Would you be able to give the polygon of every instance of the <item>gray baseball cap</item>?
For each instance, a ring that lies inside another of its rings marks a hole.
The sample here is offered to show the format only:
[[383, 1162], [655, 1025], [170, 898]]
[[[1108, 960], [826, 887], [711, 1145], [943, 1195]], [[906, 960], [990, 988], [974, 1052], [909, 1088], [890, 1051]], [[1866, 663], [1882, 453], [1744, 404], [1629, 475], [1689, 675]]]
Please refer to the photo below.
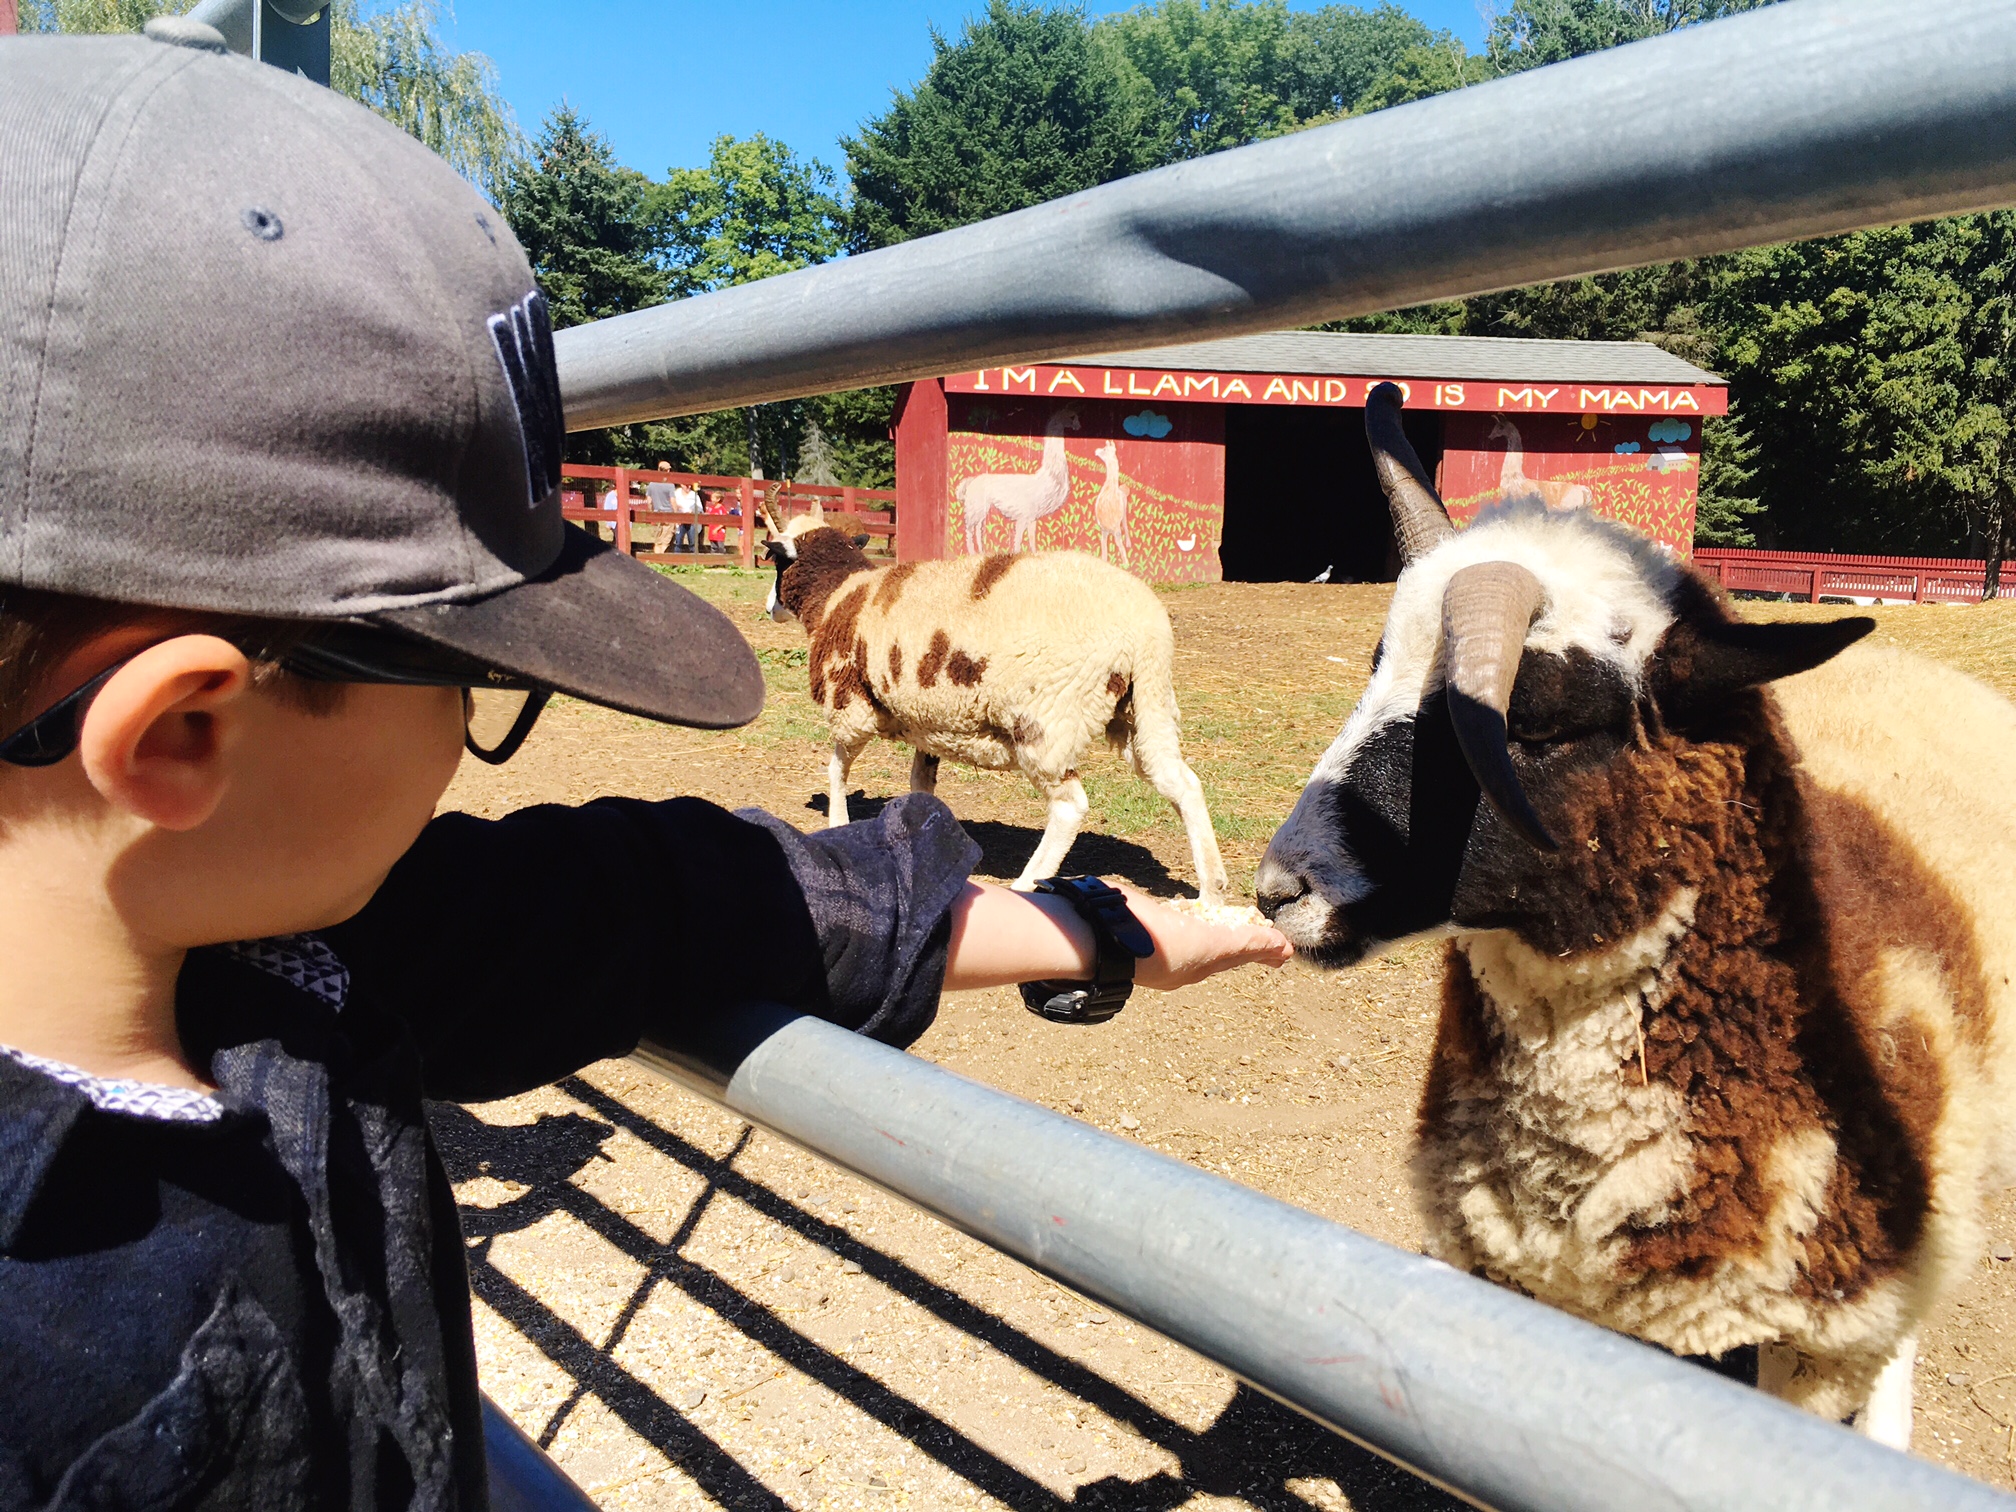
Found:
[[138, 37], [38, 36], [0, 42], [0, 583], [128, 602], [302, 620], [361, 620], [570, 694], [648, 717], [711, 728], [743, 724], [760, 710], [764, 684], [752, 650], [720, 611], [560, 518], [562, 418], [547, 312], [523, 253], [499, 214], [435, 154], [359, 105], [273, 67], [203, 48]]

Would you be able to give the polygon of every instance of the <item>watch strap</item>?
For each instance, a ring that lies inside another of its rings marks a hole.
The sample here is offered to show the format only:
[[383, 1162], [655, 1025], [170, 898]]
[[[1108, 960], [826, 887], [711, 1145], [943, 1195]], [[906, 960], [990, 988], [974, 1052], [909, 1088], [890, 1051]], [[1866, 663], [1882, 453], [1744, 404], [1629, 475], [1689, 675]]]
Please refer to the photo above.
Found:
[[1064, 899], [1091, 926], [1095, 946], [1094, 965], [1091, 980], [1053, 980], [1023, 983], [1020, 989], [1026, 1005], [1033, 1011], [1055, 1022], [1084, 1023], [1102, 1022], [1114, 1016], [1131, 997], [1136, 960], [1153, 954], [1153, 940], [1128, 907], [1125, 895], [1097, 877], [1048, 878], [1035, 883], [1035, 890]]

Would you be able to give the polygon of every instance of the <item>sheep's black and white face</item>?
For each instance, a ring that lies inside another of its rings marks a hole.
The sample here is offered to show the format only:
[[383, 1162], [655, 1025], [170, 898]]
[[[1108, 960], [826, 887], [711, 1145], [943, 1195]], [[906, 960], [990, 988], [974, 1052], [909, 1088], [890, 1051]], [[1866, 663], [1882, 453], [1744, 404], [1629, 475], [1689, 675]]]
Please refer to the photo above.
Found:
[[782, 588], [784, 574], [796, 558], [796, 543], [787, 536], [771, 539], [766, 546], [766, 556], [773, 564], [775, 571], [766, 603], [766, 613], [775, 622], [786, 622], [796, 617], [783, 601]]
[[1681, 570], [1641, 536], [1582, 513], [1556, 514], [1523, 499], [1494, 510], [1408, 567], [1398, 582], [1369, 684], [1336, 741], [1318, 763], [1290, 817], [1273, 838], [1255, 883], [1260, 905], [1308, 960], [1344, 967], [1398, 940], [1426, 934], [1517, 925], [1528, 909], [1545, 906], [1552, 889], [1540, 884], [1556, 860], [1484, 794], [1460, 744], [1445, 689], [1450, 654], [1444, 596], [1459, 570], [1487, 563], [1513, 563], [1531, 573], [1542, 594], [1522, 647], [1505, 722], [1513, 775], [1549, 836], [1575, 832], [1558, 805], [1572, 774], [1611, 761], [1630, 738], [1652, 658], [1673, 621]]

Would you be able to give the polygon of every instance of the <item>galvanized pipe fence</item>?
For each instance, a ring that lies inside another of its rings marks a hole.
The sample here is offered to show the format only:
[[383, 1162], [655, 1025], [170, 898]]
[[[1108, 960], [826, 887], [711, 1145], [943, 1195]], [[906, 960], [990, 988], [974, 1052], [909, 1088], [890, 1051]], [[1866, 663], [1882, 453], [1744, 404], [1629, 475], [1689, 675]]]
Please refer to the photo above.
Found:
[[1507, 1512], [1906, 1512], [2008, 1512], [2016, 1498], [1888, 1448], [1669, 1355], [1118, 1137], [810, 1017], [761, 1005], [713, 1025], [681, 1045], [646, 1044], [635, 1057], [748, 1120], [798, 1143], [1078, 1292], [1219, 1363], [1261, 1391], [1480, 1506]]

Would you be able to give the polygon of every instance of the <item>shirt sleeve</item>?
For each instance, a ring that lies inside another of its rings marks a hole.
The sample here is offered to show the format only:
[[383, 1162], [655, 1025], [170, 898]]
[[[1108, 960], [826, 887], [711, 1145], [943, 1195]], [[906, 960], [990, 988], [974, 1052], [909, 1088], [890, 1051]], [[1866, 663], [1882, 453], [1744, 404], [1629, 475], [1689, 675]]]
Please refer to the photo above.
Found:
[[943, 981], [952, 907], [980, 853], [947, 809], [930, 795], [912, 794], [889, 803], [874, 819], [808, 836], [754, 810], [735, 815], [699, 800], [602, 799], [579, 808], [536, 806], [492, 822], [454, 813], [431, 823], [359, 916], [324, 935], [351, 970], [356, 994], [404, 1018], [423, 1056], [428, 1095], [468, 1101], [513, 1095], [632, 1049], [647, 1034], [677, 1042], [685, 1028], [751, 1001], [779, 1002], [900, 1046], [912, 1042], [931, 1022]]

